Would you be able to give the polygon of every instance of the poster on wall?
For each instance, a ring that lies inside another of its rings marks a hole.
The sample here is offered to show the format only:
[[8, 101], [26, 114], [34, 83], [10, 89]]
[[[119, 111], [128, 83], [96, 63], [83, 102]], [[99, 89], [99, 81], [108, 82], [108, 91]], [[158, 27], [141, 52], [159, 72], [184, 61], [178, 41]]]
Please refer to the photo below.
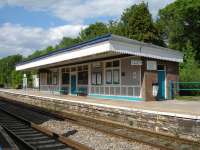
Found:
[[155, 61], [147, 61], [147, 70], [157, 70], [157, 62]]
[[131, 61], [131, 65], [142, 65], [142, 60], [138, 60], [132, 59]]

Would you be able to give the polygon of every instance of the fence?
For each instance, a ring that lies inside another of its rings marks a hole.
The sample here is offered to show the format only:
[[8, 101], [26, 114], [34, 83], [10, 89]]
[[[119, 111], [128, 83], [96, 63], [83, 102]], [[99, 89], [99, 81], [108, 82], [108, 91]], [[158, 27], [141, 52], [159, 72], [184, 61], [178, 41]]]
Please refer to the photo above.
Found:
[[178, 82], [170, 81], [169, 84], [169, 98], [172, 98], [173, 99], [176, 95], [185, 96], [200, 95], [200, 82]]

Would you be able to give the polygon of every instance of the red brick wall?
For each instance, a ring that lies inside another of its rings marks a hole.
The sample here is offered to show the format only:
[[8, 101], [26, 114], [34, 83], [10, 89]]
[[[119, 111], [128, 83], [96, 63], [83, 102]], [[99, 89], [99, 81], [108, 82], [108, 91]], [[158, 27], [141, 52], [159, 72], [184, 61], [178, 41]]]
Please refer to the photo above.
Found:
[[[152, 84], [155, 82], [157, 82], [157, 71], [150, 71], [146, 70], [146, 61], [151, 59], [144, 59], [142, 69], [142, 97], [144, 97], [146, 101], [153, 101], [157, 99], [152, 95]], [[166, 90], [167, 96], [168, 98], [169, 90], [168, 92], [169, 82], [170, 80], [177, 81], [178, 81], [179, 70], [177, 69], [179, 68], [178, 66], [179, 64], [175, 62], [173, 62], [157, 60], [154, 59], [154, 61], [157, 61], [157, 64], [164, 65], [166, 66]], [[151, 60], [153, 60], [152, 58]]]

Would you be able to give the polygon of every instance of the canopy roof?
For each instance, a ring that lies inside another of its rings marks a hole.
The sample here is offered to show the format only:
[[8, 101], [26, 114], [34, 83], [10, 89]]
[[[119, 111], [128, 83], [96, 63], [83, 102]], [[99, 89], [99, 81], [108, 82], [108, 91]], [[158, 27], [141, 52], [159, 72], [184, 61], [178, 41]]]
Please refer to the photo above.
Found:
[[78, 59], [90, 56], [107, 53], [114, 52], [114, 53], [127, 54], [137, 56], [157, 59], [176, 62], [182, 62], [183, 60], [183, 54], [179, 51], [174, 50], [162, 47], [147, 43], [141, 42], [123, 37], [111, 34], [106, 34], [108, 35], [101, 36], [91, 40], [66, 48], [57, 50], [50, 53], [46, 55], [35, 58], [31, 60], [25, 61], [16, 65], [16, 70], [24, 70], [34, 68], [38, 68], [43, 67], [47, 65], [52, 65], [61, 62]]

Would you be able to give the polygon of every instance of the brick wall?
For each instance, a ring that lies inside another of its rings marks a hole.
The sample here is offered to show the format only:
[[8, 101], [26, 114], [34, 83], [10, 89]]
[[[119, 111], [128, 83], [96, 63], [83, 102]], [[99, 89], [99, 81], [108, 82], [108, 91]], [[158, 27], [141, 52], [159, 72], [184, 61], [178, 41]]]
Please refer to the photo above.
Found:
[[146, 61], [148, 60], [152, 60], [157, 61], [157, 64], [164, 65], [165, 65], [166, 69], [166, 88], [167, 98], [169, 95], [169, 80], [178, 81], [179, 77], [179, 64], [176, 62], [163, 61], [159, 60], [151, 59], [144, 59], [142, 67], [142, 75], [143, 73], [142, 81], [142, 85], [143, 91], [142, 95], [145, 99], [147, 101], [152, 101], [157, 99], [152, 95], [152, 84], [157, 81], [158, 76], [157, 75], [157, 71], [150, 71], [146, 70]]

